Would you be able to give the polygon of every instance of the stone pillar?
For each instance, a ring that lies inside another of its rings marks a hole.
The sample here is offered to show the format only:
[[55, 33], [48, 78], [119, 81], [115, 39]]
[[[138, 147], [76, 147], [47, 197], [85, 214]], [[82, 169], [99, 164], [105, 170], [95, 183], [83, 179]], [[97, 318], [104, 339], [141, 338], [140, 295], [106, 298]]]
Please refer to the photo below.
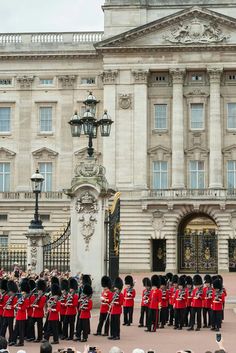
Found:
[[116, 109], [117, 93], [117, 89], [116, 85], [118, 74], [118, 70], [107, 70], [103, 72], [102, 77], [104, 88], [104, 109], [106, 109], [114, 122], [114, 124], [112, 124], [111, 131], [109, 138], [103, 138], [103, 164], [107, 171], [107, 179], [111, 187], [115, 189], [116, 181]]
[[41, 229], [29, 229], [27, 233], [23, 234], [26, 236], [27, 240], [27, 265], [30, 265], [32, 272], [39, 274], [39, 273], [43, 271], [43, 249], [44, 239], [48, 234], [48, 233]]
[[210, 99], [209, 136], [209, 147], [210, 151], [209, 160], [209, 188], [222, 188], [223, 184], [222, 183], [222, 143], [221, 132], [222, 134], [221, 125], [220, 96], [220, 80], [222, 72], [222, 68], [208, 68], [208, 70], [210, 81]]
[[137, 70], [132, 72], [134, 79], [134, 125], [133, 138], [134, 150], [133, 154], [134, 156], [133, 160], [134, 176], [134, 188], [145, 189], [147, 188], [147, 80], [149, 72], [146, 70]]
[[170, 74], [172, 75], [173, 87], [172, 115], [172, 173], [172, 188], [185, 188], [185, 172], [184, 149], [184, 122], [183, 99], [183, 82], [185, 71], [184, 69], [171, 69]]

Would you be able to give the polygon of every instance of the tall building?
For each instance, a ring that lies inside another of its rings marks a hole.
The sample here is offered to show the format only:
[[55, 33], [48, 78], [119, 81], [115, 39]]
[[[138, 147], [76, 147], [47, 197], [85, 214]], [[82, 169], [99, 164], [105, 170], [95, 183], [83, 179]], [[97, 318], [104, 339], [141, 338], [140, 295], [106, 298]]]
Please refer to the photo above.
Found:
[[96, 157], [106, 168], [106, 173], [110, 186], [121, 191], [121, 223], [120, 266], [122, 271], [148, 271], [211, 272], [235, 270], [236, 266], [236, 114], [236, 0], [106, 0], [103, 8], [105, 20], [103, 33], [56, 33], [0, 34], [0, 227], [0, 242], [12, 244], [24, 241], [23, 234], [32, 218], [33, 196], [30, 190], [29, 179], [37, 165], [45, 178], [44, 189], [40, 204], [40, 211], [45, 227], [53, 236], [69, 219], [70, 200], [63, 194], [63, 189], [69, 188], [75, 165], [86, 157], [87, 138], [72, 139], [67, 122], [76, 109], [82, 115], [84, 111], [83, 101], [90, 90], [100, 102], [97, 115], [101, 115], [106, 108], [114, 121], [110, 138], [96, 140]]

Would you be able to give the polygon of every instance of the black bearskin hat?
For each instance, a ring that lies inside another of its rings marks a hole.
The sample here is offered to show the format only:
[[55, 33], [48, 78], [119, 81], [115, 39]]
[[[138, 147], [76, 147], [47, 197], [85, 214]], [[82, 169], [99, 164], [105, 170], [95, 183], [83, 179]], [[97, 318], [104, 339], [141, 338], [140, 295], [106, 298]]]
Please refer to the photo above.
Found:
[[78, 283], [76, 279], [72, 277], [69, 279], [69, 285], [70, 289], [77, 290], [78, 290]]
[[172, 281], [173, 275], [173, 274], [169, 272], [170, 273], [166, 273], [166, 277], [168, 281]]
[[202, 285], [203, 283], [202, 278], [199, 274], [195, 274], [197, 275], [194, 275], [193, 279], [193, 283], [195, 286], [198, 285]]
[[55, 283], [53, 283], [51, 287], [51, 292], [53, 296], [59, 296], [61, 295], [61, 291], [59, 285]]
[[134, 286], [133, 277], [131, 275], [127, 275], [124, 280], [126, 285]]
[[212, 277], [208, 274], [204, 276], [204, 283], [208, 283], [212, 284]]
[[17, 285], [13, 280], [9, 280], [7, 284], [7, 288], [9, 292], [17, 293], [18, 290]]
[[35, 289], [36, 288], [36, 284], [34, 280], [33, 279], [29, 279], [29, 283], [30, 289], [31, 291]]
[[173, 275], [172, 279], [172, 283], [176, 283], [177, 284], [179, 279], [178, 275]]
[[186, 276], [185, 281], [187, 286], [188, 285], [192, 285], [193, 284], [193, 280], [191, 276]]
[[151, 278], [151, 282], [152, 286], [154, 286], [158, 288], [160, 287], [160, 279], [158, 275], [153, 275]]
[[146, 278], [143, 278], [142, 283], [143, 281], [143, 286], [146, 287], [151, 287], [151, 281], [148, 277], [144, 277]]
[[117, 277], [114, 282], [114, 287], [120, 290], [122, 290], [123, 286], [123, 280], [119, 277]]
[[61, 282], [61, 290], [65, 290], [68, 291], [69, 289], [69, 283], [67, 279], [62, 279]]
[[217, 275], [217, 280], [218, 278], [221, 282], [223, 286], [223, 277], [221, 275]]
[[92, 288], [89, 284], [85, 284], [83, 288], [83, 294], [87, 296], [91, 296], [93, 292]]
[[91, 276], [87, 274], [83, 274], [82, 277], [82, 283], [83, 285], [87, 284], [91, 286], [92, 283]]
[[217, 275], [213, 275], [212, 278], [212, 284], [217, 278], [218, 280], [218, 276]]
[[178, 280], [178, 285], [180, 285], [184, 287], [185, 287], [186, 279], [185, 281], [185, 276], [183, 275], [184, 276], [180, 276]]
[[58, 277], [54, 276], [51, 278], [51, 287], [53, 284], [57, 284], [59, 287], [59, 281]]
[[160, 276], [162, 275], [159, 276], [160, 280], [160, 285], [162, 285], [166, 286], [167, 282], [167, 280], [165, 276]]
[[41, 290], [41, 291], [45, 292], [46, 288], [46, 281], [42, 279], [39, 279], [37, 282], [37, 290]]
[[220, 279], [216, 279], [213, 281], [213, 285], [214, 289], [217, 289], [222, 290], [222, 281], [221, 283]]
[[29, 281], [28, 279], [23, 279], [20, 284], [20, 288], [22, 292], [30, 293], [28, 292], [30, 292], [30, 288]]
[[7, 285], [8, 281], [7, 279], [1, 279], [0, 286], [1, 290], [5, 291], [9, 290], [8, 289]]
[[101, 286], [104, 288], [108, 288], [110, 289], [112, 285], [110, 277], [105, 275], [105, 277], [104, 275], [101, 279]]

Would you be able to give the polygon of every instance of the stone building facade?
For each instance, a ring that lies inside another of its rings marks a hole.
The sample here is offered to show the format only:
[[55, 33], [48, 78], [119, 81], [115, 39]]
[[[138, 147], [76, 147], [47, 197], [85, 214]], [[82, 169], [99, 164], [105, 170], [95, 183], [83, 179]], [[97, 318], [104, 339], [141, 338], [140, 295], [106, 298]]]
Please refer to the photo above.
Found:
[[103, 33], [64, 33], [0, 34], [0, 197], [0, 242], [19, 243], [24, 241], [23, 235], [32, 216], [33, 200], [29, 182], [32, 171], [38, 166], [45, 177], [45, 190], [42, 194], [40, 208], [45, 227], [53, 237], [68, 220], [70, 212], [70, 200], [62, 193], [70, 184], [75, 165], [86, 157], [87, 138], [72, 139], [67, 122], [76, 109], [81, 115], [84, 109], [83, 102], [89, 90], [101, 101], [98, 106], [98, 117], [106, 108], [114, 121], [110, 138], [98, 138], [95, 144], [97, 158], [105, 166], [107, 179], [111, 187], [121, 191], [121, 217], [122, 229], [120, 249], [120, 266], [122, 271], [145, 271], [154, 270], [201, 272], [228, 271], [236, 266], [236, 245], [234, 241], [236, 232], [236, 81], [236, 3], [228, 0], [170, 0], [167, 5], [165, 0], [106, 0], [103, 8], [105, 20]]

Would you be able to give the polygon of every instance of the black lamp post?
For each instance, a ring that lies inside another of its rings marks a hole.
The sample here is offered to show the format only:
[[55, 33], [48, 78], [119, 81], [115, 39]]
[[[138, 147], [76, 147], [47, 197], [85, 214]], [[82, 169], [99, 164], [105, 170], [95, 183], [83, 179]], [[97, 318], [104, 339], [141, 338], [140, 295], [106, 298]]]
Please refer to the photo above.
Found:
[[35, 194], [35, 208], [34, 219], [32, 220], [31, 221], [29, 228], [32, 229], [43, 229], [42, 221], [40, 220], [38, 210], [38, 199], [41, 192], [44, 179], [43, 175], [40, 174], [38, 168], [34, 174], [33, 174], [31, 178], [32, 186], [33, 193]]
[[93, 143], [93, 138], [97, 138], [98, 128], [100, 125], [100, 132], [102, 137], [106, 137], [110, 135], [112, 121], [108, 115], [107, 111], [105, 110], [103, 115], [101, 119], [97, 120], [95, 117], [96, 113], [96, 105], [99, 103], [93, 95], [91, 91], [88, 96], [84, 102], [86, 110], [82, 118], [80, 118], [76, 111], [74, 115], [69, 122], [71, 126], [71, 131], [72, 137], [79, 137], [83, 134], [89, 137], [88, 143], [88, 147], [87, 149], [89, 157], [93, 157], [94, 152]]

